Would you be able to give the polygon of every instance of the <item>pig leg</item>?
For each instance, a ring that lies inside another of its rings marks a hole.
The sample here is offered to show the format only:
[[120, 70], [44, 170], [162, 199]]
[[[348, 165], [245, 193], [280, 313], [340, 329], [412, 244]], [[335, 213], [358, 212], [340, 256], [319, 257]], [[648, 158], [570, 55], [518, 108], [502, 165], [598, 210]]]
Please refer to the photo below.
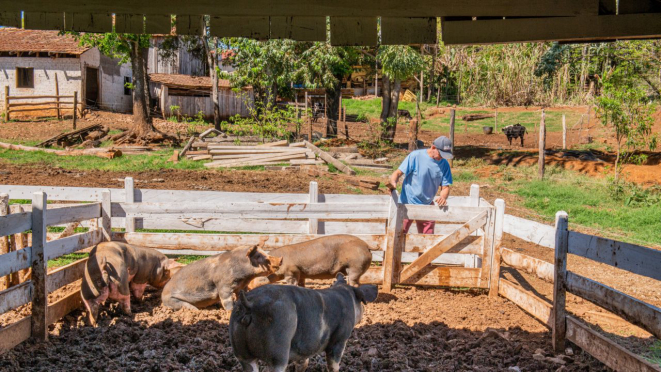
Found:
[[167, 301], [163, 301], [163, 304], [173, 309], [174, 310], [186, 309], [193, 310], [200, 310], [195, 306], [193, 305], [188, 302], [172, 297], [170, 297]]
[[230, 291], [221, 290], [220, 292], [219, 290], [219, 297], [223, 306], [223, 308], [227, 311], [232, 311], [233, 307], [233, 303], [232, 292]]
[[132, 294], [137, 300], [142, 301], [145, 289], [146, 289], [147, 283], [141, 284], [137, 284], [131, 281], [130, 285], [130, 289]]
[[298, 283], [297, 283], [299, 287], [305, 287], [305, 277], [302, 275], [300, 275], [298, 281]]
[[356, 287], [360, 285], [360, 278], [362, 275], [366, 270], [359, 270], [358, 268], [350, 267], [346, 270], [347, 274], [348, 284], [352, 286]]
[[97, 321], [99, 309], [100, 305], [105, 302], [108, 297], [109, 293], [108, 287], [104, 287], [101, 291], [99, 297], [89, 300], [85, 300], [83, 297], [83, 302], [88, 312], [88, 324], [94, 327], [97, 327]]
[[287, 273], [284, 279], [286, 284], [295, 286], [298, 284], [300, 276], [301, 276], [300, 273]]
[[256, 360], [249, 362], [241, 360], [240, 361], [240, 365], [241, 363], [244, 372], [259, 372], [259, 369], [258, 364]]
[[[131, 315], [130, 300], [130, 296], [128, 288], [128, 283], [126, 283], [126, 288], [123, 289], [117, 286], [115, 283], [111, 282], [109, 285], [110, 289], [109, 290], [109, 298], [110, 298], [119, 302], [121, 307], [123, 311], [126, 315]], [[122, 292], [126, 293], [128, 294], [123, 294]]]
[[329, 372], [339, 372], [340, 368], [339, 367], [342, 356], [345, 348], [346, 340], [343, 342], [339, 342], [329, 346], [325, 351], [326, 352], [327, 370]]

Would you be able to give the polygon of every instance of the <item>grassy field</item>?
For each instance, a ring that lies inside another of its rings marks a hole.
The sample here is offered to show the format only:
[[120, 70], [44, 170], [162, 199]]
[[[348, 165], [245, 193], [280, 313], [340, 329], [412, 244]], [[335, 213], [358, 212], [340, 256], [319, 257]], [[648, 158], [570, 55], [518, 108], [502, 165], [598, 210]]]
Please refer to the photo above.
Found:
[[[535, 125], [539, 125], [541, 118], [541, 111], [536, 110], [521, 112], [498, 112], [498, 128], [518, 123], [526, 127], [531, 134], [534, 130]], [[494, 126], [496, 118], [491, 118], [469, 122], [461, 120], [462, 116], [468, 114], [485, 114], [494, 113], [494, 110], [484, 109], [457, 109], [455, 124], [458, 131], [463, 132], [467, 125], [468, 133], [482, 133], [482, 126]], [[439, 106], [445, 109], [445, 113], [439, 116], [431, 117], [427, 114], [430, 108], [435, 108], [435, 104], [429, 104], [424, 102], [419, 105], [423, 116], [421, 129], [443, 132], [449, 132], [449, 107]], [[370, 118], [379, 118], [381, 109], [381, 98], [369, 100], [343, 100], [343, 104], [346, 105], [347, 114], [364, 115]], [[547, 111], [544, 117], [548, 132], [562, 131], [562, 115], [565, 114], [567, 127], [570, 128], [580, 121], [582, 115], [574, 110], [564, 111]], [[414, 116], [417, 105], [413, 102], [399, 102], [399, 109], [406, 109]]]

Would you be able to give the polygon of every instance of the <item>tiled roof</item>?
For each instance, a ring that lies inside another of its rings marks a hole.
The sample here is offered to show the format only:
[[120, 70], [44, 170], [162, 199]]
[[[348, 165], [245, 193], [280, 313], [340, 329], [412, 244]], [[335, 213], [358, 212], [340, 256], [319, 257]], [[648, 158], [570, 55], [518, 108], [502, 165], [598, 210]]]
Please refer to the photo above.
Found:
[[27, 30], [12, 28], [0, 28], [0, 52], [41, 52], [64, 53], [78, 55], [82, 54], [90, 48], [80, 46], [78, 41], [73, 37], [69, 35], [59, 35], [59, 31]]
[[[151, 82], [158, 83], [171, 87], [179, 88], [198, 89], [202, 88], [211, 89], [211, 78], [207, 76], [204, 77], [174, 74], [151, 73], [149, 76]], [[231, 86], [229, 80], [219, 79], [219, 88], [230, 88]]]

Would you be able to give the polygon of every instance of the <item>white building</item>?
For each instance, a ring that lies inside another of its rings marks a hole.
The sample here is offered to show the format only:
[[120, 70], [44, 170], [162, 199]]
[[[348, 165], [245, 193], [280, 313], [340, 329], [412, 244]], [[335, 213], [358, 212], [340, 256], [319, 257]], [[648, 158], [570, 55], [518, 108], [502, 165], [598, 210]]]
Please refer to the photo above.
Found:
[[[130, 112], [132, 108], [132, 97], [131, 90], [125, 87], [125, 83], [131, 81], [132, 73], [129, 64], [118, 65], [118, 60], [107, 57], [96, 48], [81, 47], [78, 41], [68, 35], [58, 35], [58, 31], [49, 31], [27, 30], [12, 28], [0, 28], [0, 104], [4, 110], [4, 101], [5, 87], [9, 86], [9, 96], [34, 96], [55, 95], [56, 77], [58, 82], [60, 95], [72, 95], [77, 91], [79, 99], [85, 106], [120, 112]], [[39, 100], [22, 100], [21, 102], [39, 102]]]

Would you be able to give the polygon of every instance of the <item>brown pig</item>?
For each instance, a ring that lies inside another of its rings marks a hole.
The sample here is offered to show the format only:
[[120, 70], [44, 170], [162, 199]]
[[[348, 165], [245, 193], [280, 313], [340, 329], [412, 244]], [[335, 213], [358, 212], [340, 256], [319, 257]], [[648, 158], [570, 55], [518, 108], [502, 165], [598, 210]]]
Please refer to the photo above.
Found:
[[81, 296], [88, 312], [88, 320], [91, 325], [96, 326], [99, 307], [109, 298], [120, 302], [122, 309], [127, 315], [131, 315], [130, 302], [130, 294], [140, 301], [148, 284], [157, 288], [162, 288], [170, 278], [172, 274], [181, 264], [175, 262], [156, 250], [138, 247], [118, 242], [103, 242], [93, 248], [86, 264], [81, 289]]
[[273, 257], [268, 255], [256, 245], [237, 248], [227, 253], [215, 255], [192, 263], [180, 269], [172, 278], [164, 288], [162, 294], [162, 301], [164, 305], [176, 310], [183, 308], [190, 309], [196, 309], [206, 307], [221, 302], [225, 310], [231, 311], [233, 307], [233, 301], [232, 294], [242, 290], [254, 277], [270, 275], [280, 266], [282, 259], [278, 257]]
[[360, 285], [360, 278], [368, 269], [373, 258], [368, 245], [362, 239], [349, 235], [331, 235], [296, 244], [285, 246], [271, 250], [269, 255], [283, 258], [283, 263], [275, 273], [268, 276], [268, 281], [264, 278], [260, 278], [251, 283], [252, 288], [271, 282], [272, 283], [284, 279], [287, 284], [305, 286], [305, 278], [316, 279], [333, 279], [339, 272], [347, 276], [349, 285], [356, 286]]

